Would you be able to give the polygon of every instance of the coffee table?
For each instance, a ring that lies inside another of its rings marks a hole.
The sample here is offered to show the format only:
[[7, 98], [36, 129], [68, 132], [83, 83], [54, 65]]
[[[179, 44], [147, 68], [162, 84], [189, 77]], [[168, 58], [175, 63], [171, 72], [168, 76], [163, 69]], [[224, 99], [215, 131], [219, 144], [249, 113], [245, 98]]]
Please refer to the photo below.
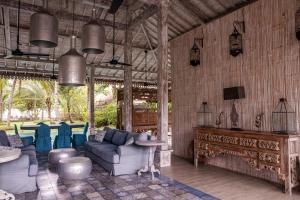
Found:
[[78, 180], [88, 178], [91, 172], [92, 168], [92, 163], [90, 159], [86, 157], [72, 157], [68, 158], [64, 158], [59, 160], [58, 165], [58, 174], [60, 178], [71, 180]]
[[[0, 146], [0, 163], [8, 162], [16, 159], [20, 157], [21, 153], [21, 150], [17, 148], [2, 146]], [[7, 191], [1, 190], [0, 191], [0, 199], [14, 200], [15, 199], [14, 195], [6, 192]]]
[[57, 165], [60, 159], [66, 158], [73, 157], [77, 155], [77, 151], [73, 148], [62, 148], [60, 149], [54, 149], [49, 152], [48, 159], [49, 163], [53, 165]]
[[158, 140], [148, 140], [144, 141], [137, 141], [134, 143], [140, 146], [149, 147], [148, 161], [148, 165], [147, 163], [144, 168], [139, 170], [138, 172], [138, 176], [141, 176], [141, 173], [146, 172], [150, 172], [152, 176], [152, 181], [154, 178], [154, 172], [158, 172], [156, 173], [160, 174], [160, 172], [157, 168], [156, 170], [154, 164], [154, 159], [155, 151], [157, 147], [157, 146], [161, 146], [165, 144], [165, 142]]

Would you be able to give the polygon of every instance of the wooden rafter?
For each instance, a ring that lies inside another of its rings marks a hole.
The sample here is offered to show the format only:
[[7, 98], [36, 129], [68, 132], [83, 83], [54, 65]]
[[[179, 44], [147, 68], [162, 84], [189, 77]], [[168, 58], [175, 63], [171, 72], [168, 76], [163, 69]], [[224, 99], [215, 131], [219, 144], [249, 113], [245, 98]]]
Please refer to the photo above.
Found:
[[[65, 31], [60, 31], [59, 33], [59, 37], [63, 39], [69, 39], [70, 37], [70, 35], [65, 33]], [[20, 27], [20, 32], [27, 33], [29, 33], [29, 27], [23, 26]], [[145, 49], [150, 50], [152, 49], [143, 46], [133, 45], [133, 48], [136, 49], [142, 49], [140, 50], [147, 48]], [[122, 46], [122, 47], [124, 46], [124, 42], [115, 41], [115, 45], [118, 46]], [[17, 27], [15, 25], [11, 25], [10, 28], [11, 30], [16, 31], [17, 31]], [[105, 44], [112, 45], [113, 43], [113, 41], [111, 40], [106, 40]], [[0, 28], [5, 28], [5, 25], [0, 25]], [[79, 40], [81, 39], [78, 35], [77, 38]]]
[[11, 49], [11, 43], [10, 28], [9, 11], [9, 9], [5, 7], [2, 7], [3, 18], [4, 24], [5, 39], [5, 43], [7, 50], [6, 48], [6, 53], [8, 56], [11, 55], [11, 51], [8, 49]]
[[[44, 7], [35, 5], [22, 2], [21, 3], [21, 8], [23, 11], [34, 12], [38, 12], [43, 10], [43, 8]], [[57, 18], [63, 19], [72, 20], [72, 14], [66, 11], [56, 11], [48, 8], [49, 12], [54, 13], [59, 17]], [[8, 7], [12, 9], [17, 9], [18, 7], [18, 1], [14, 0], [0, 0], [0, 5], [2, 5]], [[75, 14], [73, 18], [77, 21], [81, 21], [86, 22], [90, 21], [90, 16], [87, 16]], [[108, 26], [113, 27], [113, 22], [106, 20], [102, 19], [101, 22], [104, 26]], [[125, 29], [125, 25], [121, 23], [116, 22], [115, 24], [115, 28], [118, 29], [123, 30]]]
[[203, 19], [203, 11], [202, 11], [198, 8], [193, 5], [190, 1], [191, 0], [185, 0], [181, 1], [177, 0], [175, 1], [177, 2], [193, 13], [196, 17], [198, 17], [199, 20], [201, 24], [205, 24], [204, 20]]
[[156, 5], [150, 5], [147, 9], [143, 10], [145, 11], [143, 12], [139, 15], [133, 19], [129, 26], [130, 29], [132, 29], [140, 25], [141, 24], [145, 23], [143, 22], [145, 21], [150, 17], [157, 13], [158, 9]]
[[[39, 63], [48, 64], [52, 64], [53, 61], [49, 60], [37, 59], [25, 58], [19, 57], [15, 57], [12, 59], [16, 61], [17, 64], [17, 61], [29, 62], [38, 64]], [[107, 65], [93, 64], [88, 64], [87, 67], [94, 66], [95, 66], [96, 69], [100, 69], [115, 70], [123, 71], [124, 69], [124, 67], [119, 67]], [[147, 71], [139, 69], [135, 69], [134, 72], [140, 73], [144, 73]], [[7, 59], [0, 58], [0, 61], [6, 60]], [[148, 72], [151, 73], [156, 74], [158, 72], [152, 72]], [[58, 64], [56, 60], [55, 64]]]

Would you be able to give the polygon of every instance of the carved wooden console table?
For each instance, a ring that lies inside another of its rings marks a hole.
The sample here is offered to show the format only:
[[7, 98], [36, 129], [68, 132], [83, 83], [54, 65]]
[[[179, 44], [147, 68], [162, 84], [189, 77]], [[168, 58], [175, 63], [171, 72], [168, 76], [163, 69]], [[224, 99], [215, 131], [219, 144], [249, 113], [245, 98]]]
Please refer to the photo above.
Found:
[[299, 184], [299, 169], [297, 169], [299, 160], [300, 150], [300, 135], [281, 135], [268, 132], [242, 131], [233, 131], [224, 129], [206, 128], [198, 128], [194, 128], [194, 150], [195, 154], [194, 161], [196, 168], [198, 164], [199, 159], [204, 162], [208, 159], [221, 155], [231, 155], [240, 157], [244, 160], [253, 168], [259, 170], [264, 169], [276, 172], [278, 179], [285, 185], [285, 192], [291, 193], [292, 188]]

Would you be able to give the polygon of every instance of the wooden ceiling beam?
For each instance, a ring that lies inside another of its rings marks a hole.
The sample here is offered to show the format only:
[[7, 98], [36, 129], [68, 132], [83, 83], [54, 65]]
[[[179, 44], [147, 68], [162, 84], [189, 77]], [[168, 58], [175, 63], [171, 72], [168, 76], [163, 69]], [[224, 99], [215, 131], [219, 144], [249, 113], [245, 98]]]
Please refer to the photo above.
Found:
[[[31, 68], [23, 68], [17, 67], [19, 68], [11, 67], [0, 67], [0, 75], [4, 75], [7, 74], [7, 76], [14, 76], [12, 75], [20, 76], [35, 77], [30, 75], [38, 75], [42, 78], [48, 78], [44, 76], [49, 76], [49, 80], [52, 74], [52, 70], [42, 70]], [[107, 80], [116, 80], [123, 81], [123, 76], [117, 77], [107, 75], [103, 75], [100, 73], [94, 75], [96, 80], [102, 79]], [[143, 82], [146, 80], [140, 79], [133, 79], [133, 82]], [[150, 79], [147, 81], [155, 83], [157, 81], [153, 79], [152, 80]], [[58, 71], [53, 72], [56, 76], [58, 75]]]
[[141, 24], [143, 24], [148, 18], [152, 16], [158, 12], [158, 7], [155, 5], [151, 5], [146, 9], [139, 15], [133, 19], [129, 25], [129, 28], [132, 29], [133, 29]]
[[[59, 33], [59, 37], [63, 39], [67, 39], [70, 38], [70, 35], [65, 33], [65, 31], [60, 31]], [[135, 49], [139, 49], [142, 50], [146, 49], [150, 51], [151, 49], [144, 46], [133, 45], [134, 50]], [[21, 32], [24, 32], [29, 33], [29, 27], [23, 26], [21, 26], [20, 29]], [[115, 45], [118, 46], [122, 46], [122, 47], [124, 46], [123, 41], [121, 42], [115, 41]], [[111, 45], [113, 44], [113, 41], [111, 40], [106, 40], [106, 42], [104, 43]], [[15, 31], [17, 31], [17, 27], [14, 25], [12, 25], [9, 27]], [[4, 28], [5, 30], [5, 25], [1, 25], [0, 23], [0, 28]], [[77, 39], [79, 40], [82, 38], [78, 36], [77, 35]]]
[[5, 41], [6, 49], [7, 47], [6, 51], [6, 55], [10, 56], [11, 55], [11, 51], [8, 49], [11, 49], [11, 37], [10, 32], [11, 34], [10, 27], [9, 10], [7, 7], [2, 7], [3, 18], [4, 24]]
[[[21, 3], [21, 10], [31, 12], [38, 12], [43, 10], [43, 8], [44, 7], [35, 5], [22, 2]], [[72, 20], [72, 13], [67, 12], [66, 10], [62, 11], [63, 10], [57, 11], [56, 11], [52, 9], [48, 9], [49, 11], [50, 12], [55, 14], [59, 19], [63, 19]], [[2, 5], [8, 7], [12, 9], [18, 9], [18, 1], [14, 0], [0, 0], [0, 5]], [[89, 16], [75, 14], [73, 18], [77, 21], [81, 21], [86, 22], [90, 21], [91, 17]], [[117, 22], [115, 24], [115, 28], [121, 30], [125, 30], [126, 26], [127, 25]], [[102, 19], [101, 22], [104, 26], [108, 26], [113, 27], [113, 22], [111, 21], [106, 20]]]
[[[41, 59], [25, 58], [19, 57], [15, 57], [11, 60], [15, 60], [17, 64], [19, 62], [17, 61], [29, 62], [39, 64], [37, 63], [51, 64], [53, 63], [52, 60]], [[114, 66], [99, 64], [87, 64], [87, 67], [95, 66], [96, 69], [101, 69], [116, 70], [123, 71], [124, 69], [124, 67], [117, 66], [119, 67]], [[146, 70], [142, 70], [136, 69], [132, 71], [134, 71], [139, 73], [143, 73], [147, 72]], [[0, 60], [7, 60], [2, 58], [1, 58]], [[58, 63], [56, 60], [55, 64], [57, 65]], [[149, 73], [157, 73], [153, 71], [151, 72]]]
[[186, 0], [178, 1], [180, 0], [175, 0], [176, 2], [180, 4], [188, 10], [192, 12], [199, 20], [202, 25], [206, 23], [205, 22], [203, 19], [203, 12], [198, 8], [192, 4], [190, 0]]

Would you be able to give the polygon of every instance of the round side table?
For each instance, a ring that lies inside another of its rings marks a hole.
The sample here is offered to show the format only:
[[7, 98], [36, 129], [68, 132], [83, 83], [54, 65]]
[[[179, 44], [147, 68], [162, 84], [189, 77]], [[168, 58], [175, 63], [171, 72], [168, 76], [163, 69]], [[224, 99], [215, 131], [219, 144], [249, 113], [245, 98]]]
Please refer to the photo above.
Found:
[[147, 163], [144, 168], [139, 170], [138, 172], [138, 176], [141, 176], [141, 173], [146, 172], [150, 172], [152, 176], [152, 181], [154, 178], [154, 172], [158, 172], [156, 173], [160, 174], [160, 172], [157, 168], [156, 170], [154, 164], [154, 159], [155, 151], [157, 147], [157, 146], [161, 146], [167, 143], [164, 142], [159, 140], [148, 140], [146, 141], [137, 141], [134, 143], [140, 146], [149, 147], [148, 161], [148, 165]]
[[[3, 146], [0, 146], [0, 163], [3, 163], [11, 161], [16, 159], [20, 157], [21, 153], [21, 150], [16, 148]], [[7, 192], [3, 190], [0, 190], [0, 199], [13, 200], [15, 199], [14, 195]]]

